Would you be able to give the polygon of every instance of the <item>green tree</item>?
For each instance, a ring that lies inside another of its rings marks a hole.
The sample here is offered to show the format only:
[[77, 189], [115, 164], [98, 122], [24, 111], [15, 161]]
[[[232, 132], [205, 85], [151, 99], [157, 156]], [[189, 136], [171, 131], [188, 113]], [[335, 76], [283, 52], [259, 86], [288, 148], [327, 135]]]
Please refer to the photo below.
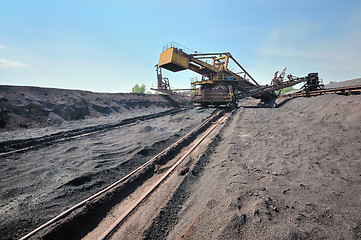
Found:
[[146, 90], [146, 86], [143, 84], [140, 86], [137, 84], [136, 83], [132, 89], [132, 92], [135, 93], [140, 93], [145, 94]]

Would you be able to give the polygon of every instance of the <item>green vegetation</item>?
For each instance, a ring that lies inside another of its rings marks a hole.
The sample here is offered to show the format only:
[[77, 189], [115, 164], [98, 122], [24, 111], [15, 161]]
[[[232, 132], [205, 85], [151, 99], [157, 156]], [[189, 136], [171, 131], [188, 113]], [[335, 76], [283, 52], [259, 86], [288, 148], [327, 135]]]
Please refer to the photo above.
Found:
[[155, 94], [158, 95], [168, 95], [168, 94], [161, 92], [156, 91]]
[[280, 90], [278, 91], [280, 91], [280, 95], [281, 95], [294, 90], [294, 88], [292, 87], [288, 87], [284, 88]]
[[196, 90], [192, 90], [191, 92], [190, 90], [189, 96], [191, 96], [191, 97], [195, 95], [196, 94]]
[[338, 82], [335, 81], [330, 81], [329, 84], [336, 83]]
[[150, 94], [152, 93], [149, 91], [146, 92], [146, 87], [143, 83], [140, 87], [137, 83], [132, 89], [132, 92], [135, 93]]

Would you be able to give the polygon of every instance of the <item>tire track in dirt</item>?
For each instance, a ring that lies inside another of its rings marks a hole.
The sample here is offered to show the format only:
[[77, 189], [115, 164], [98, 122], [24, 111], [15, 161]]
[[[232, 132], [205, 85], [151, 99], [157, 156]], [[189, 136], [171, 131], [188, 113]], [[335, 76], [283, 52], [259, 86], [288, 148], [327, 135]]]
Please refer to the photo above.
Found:
[[16, 140], [5, 141], [0, 143], [0, 156], [2, 156], [13, 153], [27, 150], [36, 148], [49, 146], [56, 143], [64, 141], [68, 141], [79, 137], [102, 131], [102, 132], [112, 130], [112, 129], [137, 123], [138, 122], [156, 118], [164, 116], [170, 114], [175, 114], [185, 110], [186, 109], [172, 109], [167, 111], [133, 118], [125, 119], [118, 123], [112, 124], [101, 125], [89, 127], [62, 132], [57, 133], [50, 135], [35, 138]]

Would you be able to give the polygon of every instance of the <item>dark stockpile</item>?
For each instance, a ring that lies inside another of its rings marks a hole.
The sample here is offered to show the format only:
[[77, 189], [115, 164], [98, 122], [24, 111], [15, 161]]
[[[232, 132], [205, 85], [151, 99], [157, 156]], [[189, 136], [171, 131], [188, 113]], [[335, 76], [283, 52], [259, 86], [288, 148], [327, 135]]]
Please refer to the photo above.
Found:
[[88, 91], [58, 89], [34, 87], [12, 86], [0, 86], [0, 131], [5, 131], [23, 128], [28, 128], [49, 126], [61, 124], [62, 122], [68, 121], [95, 118], [103, 116], [126, 113], [132, 110], [142, 109], [171, 108], [191, 105], [188, 100], [177, 97], [160, 95], [126, 93], [96, 93]]

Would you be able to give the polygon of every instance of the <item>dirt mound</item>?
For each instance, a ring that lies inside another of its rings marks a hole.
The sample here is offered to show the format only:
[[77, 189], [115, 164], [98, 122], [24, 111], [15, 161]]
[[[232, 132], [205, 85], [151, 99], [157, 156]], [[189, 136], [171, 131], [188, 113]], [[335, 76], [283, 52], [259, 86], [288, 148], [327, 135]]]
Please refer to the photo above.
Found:
[[350, 80], [339, 82], [337, 82], [325, 85], [325, 87], [326, 89], [331, 88], [345, 87], [350, 86], [357, 86], [361, 85], [361, 78], [357, 78], [357, 79]]
[[360, 127], [359, 121], [361, 118], [361, 100], [360, 96], [349, 96], [335, 95], [334, 94], [330, 95], [318, 96], [310, 98], [305, 97], [301, 98], [298, 98], [288, 102], [280, 108], [289, 111], [297, 112], [320, 122], [326, 123], [327, 122], [332, 123], [336, 123], [344, 127], [347, 127], [351, 125], [358, 128]]
[[204, 167], [196, 175], [188, 174], [182, 188], [177, 193], [177, 198], [172, 199], [146, 233], [153, 233], [150, 237], [155, 236], [165, 236], [169, 239], [359, 239], [361, 226], [359, 187], [361, 179], [360, 170], [361, 96], [341, 96], [332, 94], [317, 97], [292, 99], [278, 108], [260, 108], [253, 100], [246, 106], [237, 110], [228, 124], [219, 135], [220, 140], [210, 147], [203, 160]]
[[[150, 118], [127, 126], [114, 128], [78, 138], [66, 140], [43, 146], [19, 153], [2, 156], [0, 167], [0, 239], [17, 239], [39, 226], [58, 214], [121, 178], [173, 143], [207, 118], [215, 109], [204, 109], [190, 108], [163, 115], [156, 118]], [[41, 131], [37, 128], [32, 128], [21, 130], [23, 137], [41, 136], [50, 132], [57, 132], [56, 126], [43, 128], [49, 131]], [[11, 140], [18, 131], [13, 131], [0, 134], [3, 140]], [[89, 126], [81, 121], [74, 121], [70, 129], [78, 129]], [[111, 116], [96, 118], [98, 123], [104, 121], [104, 118], [114, 118]], [[183, 119], [181, 125], [178, 119]], [[64, 126], [59, 126], [60, 131]], [[139, 110], [134, 112], [145, 112]]]
[[134, 109], [151, 108], [168, 108], [188, 105], [191, 103], [185, 99], [178, 97], [160, 95], [125, 93], [96, 93], [88, 91], [47, 88], [16, 86], [0, 86], [0, 131], [5, 131], [23, 128], [28, 128], [50, 126], [58, 124], [67, 121], [94, 118], [115, 114], [122, 114]]

